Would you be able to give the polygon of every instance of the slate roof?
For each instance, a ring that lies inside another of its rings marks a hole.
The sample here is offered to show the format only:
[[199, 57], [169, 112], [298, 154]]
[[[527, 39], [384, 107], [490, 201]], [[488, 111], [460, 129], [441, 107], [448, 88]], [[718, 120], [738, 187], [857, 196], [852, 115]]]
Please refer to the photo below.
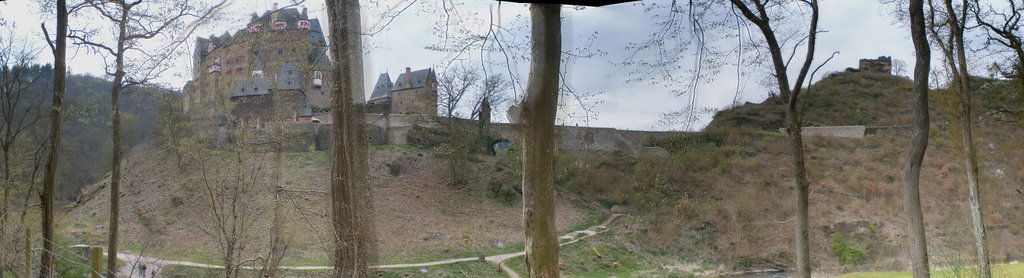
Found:
[[371, 95], [369, 99], [371, 101], [382, 98], [391, 97], [391, 92], [393, 85], [388, 73], [382, 73], [378, 78]]
[[281, 68], [276, 77], [277, 81], [276, 88], [287, 90], [292, 89], [299, 89], [303, 88], [304, 83], [302, 77], [301, 69], [297, 63], [283, 63]]
[[406, 77], [407, 73], [403, 73], [399, 75], [394, 84], [392, 90], [400, 90], [424, 87], [429, 79], [430, 82], [436, 82], [436, 76], [433, 70], [429, 68], [410, 72], [411, 78], [411, 84], [406, 84]]
[[315, 18], [310, 19], [311, 23], [308, 35], [311, 42], [319, 43], [321, 45], [326, 45], [325, 37], [324, 36], [323, 31], [320, 24], [319, 19]]
[[237, 81], [231, 97], [233, 98], [238, 97], [242, 97], [266, 95], [270, 93], [271, 85], [272, 83], [270, 79], [265, 77], [256, 77]]

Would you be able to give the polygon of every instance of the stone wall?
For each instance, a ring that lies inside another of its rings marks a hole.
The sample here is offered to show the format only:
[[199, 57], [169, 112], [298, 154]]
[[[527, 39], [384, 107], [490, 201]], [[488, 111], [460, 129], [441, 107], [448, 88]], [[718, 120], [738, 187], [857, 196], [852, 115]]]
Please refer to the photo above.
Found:
[[[614, 152], [621, 152], [636, 157], [650, 141], [668, 136], [671, 132], [634, 131], [605, 128], [565, 126], [556, 126], [555, 147], [561, 150], [592, 150]], [[251, 137], [246, 141], [271, 141], [276, 129], [280, 128], [285, 150], [291, 152], [300, 152], [329, 150], [333, 142], [331, 132], [333, 123], [289, 122], [268, 123], [262, 128], [248, 131]], [[453, 119], [432, 119], [427, 115], [391, 115], [387, 117], [379, 114], [365, 114], [368, 141], [373, 144], [408, 144], [409, 135], [415, 127], [436, 128], [440, 122]], [[491, 136], [496, 140], [506, 140], [512, 143], [514, 148], [521, 146], [520, 137], [512, 124], [504, 123], [492, 123], [490, 127]], [[228, 137], [227, 141], [232, 142], [240, 139]], [[470, 121], [462, 119], [454, 119], [460, 121]]]
[[[802, 127], [801, 135], [805, 137], [815, 136], [830, 137], [860, 138], [864, 137], [866, 130], [866, 126], [859, 125], [857, 126], [833, 126], [811, 127]], [[784, 134], [788, 134], [785, 128], [780, 128], [780, 132]]]
[[[592, 150], [613, 152], [620, 151], [633, 156], [638, 155], [641, 148], [647, 145], [650, 141], [668, 136], [672, 132], [640, 131], [619, 130], [612, 128], [561, 126], [555, 126], [555, 148], [562, 150]], [[513, 143], [513, 148], [522, 144], [512, 124], [496, 123], [491, 125], [491, 135], [497, 139], [504, 139]]]

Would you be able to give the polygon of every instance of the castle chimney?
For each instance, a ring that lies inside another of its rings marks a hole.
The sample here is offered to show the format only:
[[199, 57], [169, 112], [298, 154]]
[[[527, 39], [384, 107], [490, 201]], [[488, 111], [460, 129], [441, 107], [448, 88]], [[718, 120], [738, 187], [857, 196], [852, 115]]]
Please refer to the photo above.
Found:
[[411, 69], [410, 67], [406, 67], [405, 82], [407, 85], [407, 87], [411, 88], [413, 84], [412, 83]]
[[273, 5], [273, 9], [271, 11], [271, 17], [268, 28], [275, 28], [276, 23], [278, 20], [278, 3], [274, 1]]

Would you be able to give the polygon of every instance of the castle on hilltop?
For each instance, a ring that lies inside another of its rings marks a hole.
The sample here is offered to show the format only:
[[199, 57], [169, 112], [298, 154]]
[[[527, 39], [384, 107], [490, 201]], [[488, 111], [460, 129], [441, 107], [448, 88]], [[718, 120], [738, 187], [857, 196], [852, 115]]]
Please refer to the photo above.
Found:
[[892, 61], [890, 56], [881, 56], [876, 59], [859, 59], [859, 70], [867, 72], [878, 72], [882, 73], [891, 74], [892, 72]]
[[[233, 31], [213, 36], [196, 38], [191, 60], [192, 76], [182, 89], [184, 110], [194, 119], [202, 119], [194, 128], [210, 145], [219, 146], [241, 142], [263, 142], [267, 139], [282, 138], [280, 147], [287, 151], [328, 150], [333, 144], [331, 110], [334, 61], [330, 55], [324, 32], [318, 19], [309, 17], [307, 8], [278, 8], [276, 3], [273, 8], [260, 14], [253, 13], [246, 24]], [[438, 117], [438, 77], [433, 68], [414, 69], [407, 66], [394, 80], [388, 72], [380, 74], [365, 103], [366, 113], [362, 116], [369, 142], [377, 144], [417, 144], [421, 146], [435, 146], [436, 131], [443, 123], [468, 122], [467, 126], [477, 125], [481, 139], [494, 137], [488, 145], [502, 144], [506, 147], [517, 144], [519, 137], [513, 123], [491, 123], [489, 103], [481, 108], [482, 114], [477, 120]], [[605, 128], [558, 126], [556, 147], [560, 149], [619, 151], [634, 154], [651, 138], [665, 136], [666, 132], [625, 131]], [[362, 102], [366, 92], [356, 98]]]
[[253, 13], [246, 27], [238, 30], [207, 38], [201, 37], [196, 39], [192, 57], [192, 77], [183, 88], [186, 97], [184, 107], [195, 114], [219, 115], [232, 114], [236, 126], [245, 123], [258, 125], [263, 122], [294, 120], [301, 121], [312, 121], [314, 111], [325, 110], [330, 106], [331, 100], [330, 90], [332, 83], [329, 77], [332, 66], [323, 30], [318, 19], [309, 17], [306, 9], [299, 10], [295, 8], [278, 9], [276, 3], [274, 8], [260, 15]]
[[[216, 125], [238, 128], [261, 128], [264, 124], [274, 122], [322, 122], [329, 119], [324, 113], [330, 110], [333, 65], [323, 30], [318, 19], [309, 17], [307, 9], [288, 8], [279, 9], [276, 5], [261, 15], [253, 13], [245, 27], [222, 35], [196, 38], [192, 59], [192, 77], [184, 86], [184, 109], [194, 116], [221, 119]], [[396, 114], [426, 116], [437, 115], [437, 79], [433, 69], [412, 70], [407, 68], [393, 83], [387, 72], [381, 75], [367, 103], [368, 113], [382, 115]]]

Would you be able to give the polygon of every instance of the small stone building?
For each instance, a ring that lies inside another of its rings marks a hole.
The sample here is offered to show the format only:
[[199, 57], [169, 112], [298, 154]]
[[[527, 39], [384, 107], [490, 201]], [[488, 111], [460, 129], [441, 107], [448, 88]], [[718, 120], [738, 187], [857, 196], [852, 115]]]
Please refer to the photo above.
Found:
[[891, 74], [892, 66], [892, 62], [891, 57], [887, 56], [881, 56], [876, 59], [859, 59], [859, 70], [863, 72], [878, 72], [882, 73]]
[[437, 79], [434, 71], [430, 68], [413, 71], [407, 67], [405, 72], [399, 75], [393, 84], [388, 73], [381, 74], [378, 79], [367, 103], [367, 109], [368, 113], [386, 114], [437, 115]]

